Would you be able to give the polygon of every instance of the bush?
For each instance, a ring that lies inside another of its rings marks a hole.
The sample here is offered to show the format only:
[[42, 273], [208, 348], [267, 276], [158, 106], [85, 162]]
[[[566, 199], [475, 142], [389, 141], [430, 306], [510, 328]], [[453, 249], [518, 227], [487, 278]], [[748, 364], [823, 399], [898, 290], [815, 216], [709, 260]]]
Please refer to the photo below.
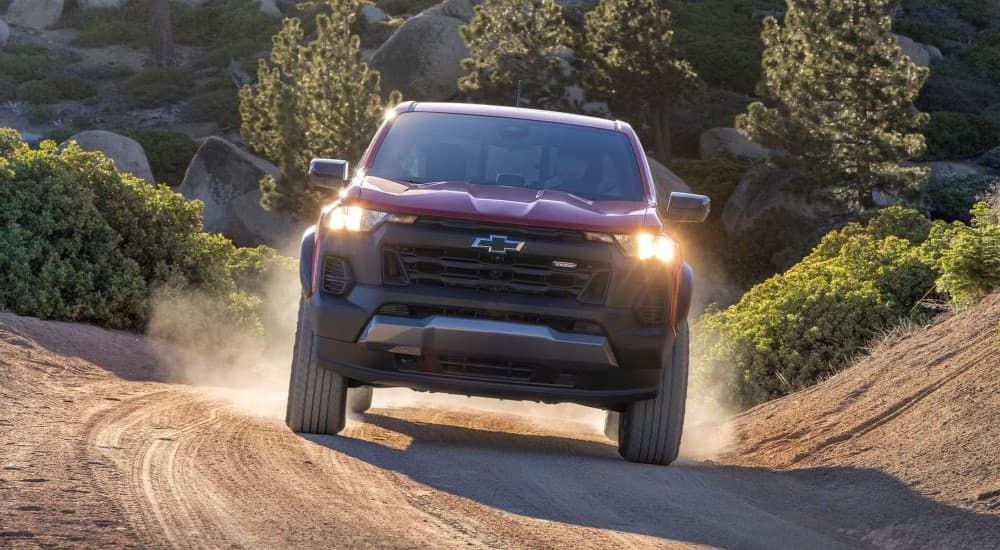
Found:
[[148, 0], [132, 0], [120, 8], [93, 8], [85, 10], [79, 9], [66, 12], [59, 22], [60, 26], [80, 30], [71, 44], [80, 47], [99, 47], [111, 45], [126, 45], [136, 48], [149, 46], [148, 9]]
[[240, 122], [238, 94], [236, 89], [231, 85], [227, 88], [217, 89], [203, 92], [189, 98], [182, 110], [181, 115], [184, 120], [190, 122], [216, 122], [225, 128], [231, 128], [238, 127]]
[[946, 178], [932, 178], [922, 191], [921, 201], [931, 219], [938, 219], [946, 221], [961, 221], [967, 224], [971, 219], [970, 211], [975, 203], [994, 190], [1000, 185], [1000, 177], [992, 176], [963, 176]]
[[128, 77], [134, 75], [136, 71], [130, 66], [118, 63], [113, 63], [109, 64], [105, 64], [90, 66], [80, 71], [81, 76], [93, 81], [102, 81]]
[[20, 50], [13, 50], [9, 47], [6, 52], [0, 52], [0, 74], [17, 83], [41, 79], [53, 68], [53, 60], [46, 53], [34, 49]]
[[891, 207], [880, 212], [864, 226], [854, 222], [825, 236], [818, 246], [800, 263], [754, 287], [735, 305], [725, 310], [706, 313], [694, 328], [697, 377], [726, 373], [734, 398], [740, 405], [749, 406], [803, 388], [839, 370], [876, 334], [903, 318], [930, 315], [918, 304], [934, 287], [936, 275], [935, 267], [943, 245], [944, 224], [934, 224], [914, 210]]
[[963, 159], [975, 157], [1000, 144], [1000, 125], [986, 118], [972, 114], [952, 112], [934, 112], [923, 130], [926, 138], [927, 150], [924, 158], [928, 160], [953, 159]]
[[185, 134], [164, 130], [142, 129], [134, 129], [125, 134], [140, 143], [145, 151], [152, 170], [158, 181], [173, 186], [179, 186], [183, 180], [187, 167], [197, 151], [198, 145], [195, 141]]
[[176, 103], [189, 93], [194, 80], [187, 72], [174, 69], [148, 69], [135, 74], [121, 85], [121, 92], [127, 96], [126, 102], [130, 107], [139, 108], [152, 108]]
[[[760, 77], [760, 61], [763, 45], [760, 38], [761, 30], [761, 20], [751, 17], [755, 2], [723, 0], [704, 0], [697, 2], [670, 0], [664, 4], [673, 13], [674, 29], [674, 44], [678, 51], [679, 56], [690, 61], [701, 78], [710, 85], [752, 95]], [[775, 1], [773, 7], [778, 7], [781, 3]]]
[[114, 328], [142, 328], [149, 317], [153, 292], [190, 291], [219, 300], [223, 319], [242, 326], [254, 326], [254, 305], [260, 301], [242, 287], [254, 272], [238, 267], [251, 252], [241, 252], [223, 237], [202, 232], [200, 202], [190, 202], [163, 186], [153, 187], [130, 175], [117, 173], [112, 162], [99, 153], [85, 152], [72, 144], [60, 152], [53, 141], [44, 141], [38, 150], [29, 149], [11, 129], [0, 131], [0, 147], [5, 150], [0, 162], [0, 224], [7, 229], [0, 233], [0, 305], [23, 315], [91, 322]]
[[27, 119], [30, 125], [44, 125], [52, 122], [59, 117], [59, 111], [48, 105], [31, 105], [27, 111]]
[[938, 288], [951, 296], [952, 300], [960, 304], [972, 303], [1000, 287], [1000, 202], [995, 194], [990, 203], [984, 202], [977, 203], [972, 209], [972, 221], [970, 226], [956, 224], [949, 235], [948, 246], [944, 251], [940, 264], [941, 276], [938, 282]]
[[49, 78], [41, 80], [26, 81], [17, 88], [17, 99], [31, 103], [40, 104], [52, 103], [64, 100], [80, 100], [96, 96], [97, 88], [91, 81], [75, 78]]

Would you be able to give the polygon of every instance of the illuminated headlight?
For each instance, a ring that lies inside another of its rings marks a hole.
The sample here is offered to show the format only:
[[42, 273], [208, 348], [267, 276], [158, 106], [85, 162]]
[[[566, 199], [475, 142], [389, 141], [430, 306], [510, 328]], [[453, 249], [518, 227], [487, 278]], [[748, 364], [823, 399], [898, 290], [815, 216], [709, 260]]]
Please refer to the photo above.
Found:
[[402, 215], [366, 209], [358, 206], [338, 206], [328, 213], [327, 226], [331, 231], [344, 231], [355, 232], [370, 231], [382, 223], [386, 222], [411, 223], [415, 222], [415, 216]]
[[663, 262], [669, 262], [674, 259], [676, 252], [676, 244], [669, 236], [644, 233], [633, 235], [622, 234], [610, 235], [595, 233], [587, 233], [586, 238], [593, 241], [608, 242], [617, 242], [626, 254], [642, 260], [657, 259]]

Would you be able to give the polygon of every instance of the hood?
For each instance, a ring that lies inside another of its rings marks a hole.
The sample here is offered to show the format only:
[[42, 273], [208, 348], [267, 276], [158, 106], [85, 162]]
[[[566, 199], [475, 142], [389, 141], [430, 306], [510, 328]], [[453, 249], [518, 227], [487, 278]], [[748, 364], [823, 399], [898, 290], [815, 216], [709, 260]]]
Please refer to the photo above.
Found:
[[473, 220], [499, 224], [520, 225], [612, 233], [629, 233], [647, 225], [658, 226], [652, 207], [643, 202], [633, 201], [591, 201], [566, 192], [491, 185], [481, 185], [464, 182], [442, 182], [420, 185], [406, 184], [383, 178], [369, 176], [360, 181], [358, 197], [360, 204], [370, 209], [409, 214]]

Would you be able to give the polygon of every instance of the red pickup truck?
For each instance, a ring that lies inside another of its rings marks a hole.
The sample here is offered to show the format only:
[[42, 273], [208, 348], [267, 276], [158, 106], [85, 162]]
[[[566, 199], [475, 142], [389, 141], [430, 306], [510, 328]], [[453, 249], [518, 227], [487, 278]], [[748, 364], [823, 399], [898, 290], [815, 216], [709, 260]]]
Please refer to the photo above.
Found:
[[658, 197], [642, 147], [632, 128], [623, 122], [554, 112], [486, 105], [408, 102], [391, 110], [350, 179], [347, 161], [315, 158], [309, 172], [312, 184], [341, 190], [337, 200], [323, 209], [318, 222], [302, 239], [300, 263], [302, 294], [287, 408], [287, 423], [295, 432], [335, 434], [343, 429], [347, 412], [362, 412], [370, 406], [372, 387], [407, 387], [417, 390], [545, 402], [571, 402], [610, 410], [621, 456], [631, 461], [669, 465], [677, 456], [682, 428], [688, 372], [688, 313], [694, 276], [677, 245], [664, 231], [665, 222], [703, 222], [711, 205], [707, 196], [679, 193]]

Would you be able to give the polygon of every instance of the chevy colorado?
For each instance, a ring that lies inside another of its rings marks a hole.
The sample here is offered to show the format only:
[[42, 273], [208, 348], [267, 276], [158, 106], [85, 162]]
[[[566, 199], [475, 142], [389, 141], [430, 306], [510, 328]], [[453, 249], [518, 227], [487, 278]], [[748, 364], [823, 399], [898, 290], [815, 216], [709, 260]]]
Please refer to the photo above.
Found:
[[324, 208], [301, 242], [300, 271], [302, 290], [286, 416], [288, 427], [299, 433], [336, 434], [344, 428], [347, 412], [364, 412], [371, 404], [371, 387], [406, 387], [418, 390], [552, 403], [568, 402], [606, 409], [612, 420], [608, 430], [626, 460], [665, 465], [677, 458], [683, 424], [688, 372], [688, 315], [694, 275], [676, 242], [665, 231], [665, 223], [704, 221], [711, 203], [706, 196], [675, 192], [659, 198], [640, 141], [628, 123], [532, 109], [466, 104], [408, 102], [391, 109], [351, 177], [345, 160], [313, 159], [309, 172], [311, 184], [340, 190], [337, 200]]

